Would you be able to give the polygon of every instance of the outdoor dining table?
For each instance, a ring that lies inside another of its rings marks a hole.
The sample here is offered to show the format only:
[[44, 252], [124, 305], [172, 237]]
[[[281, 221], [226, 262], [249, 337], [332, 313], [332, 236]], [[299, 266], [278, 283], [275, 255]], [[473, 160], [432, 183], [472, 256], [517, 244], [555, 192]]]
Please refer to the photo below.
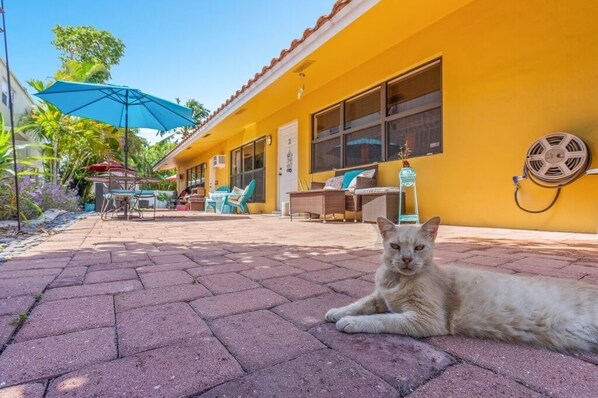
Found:
[[[233, 194], [229, 192], [216, 191], [209, 194], [209, 198], [215, 201], [215, 212], [218, 214], [229, 214], [233, 211], [230, 206], [224, 204], [226, 198]], [[207, 211], [207, 206], [206, 209]]]
[[[102, 183], [108, 186], [108, 193], [114, 201], [116, 211], [122, 208], [125, 218], [129, 219], [132, 208], [135, 204], [134, 199], [137, 197], [143, 196], [145, 191], [136, 189], [134, 188], [139, 184], [149, 184], [162, 182], [160, 178], [146, 177], [141, 177], [130, 175], [117, 176], [113, 175], [106, 176], [93, 176], [85, 178], [89, 181], [96, 183]], [[109, 184], [116, 184], [122, 188], [111, 188]]]

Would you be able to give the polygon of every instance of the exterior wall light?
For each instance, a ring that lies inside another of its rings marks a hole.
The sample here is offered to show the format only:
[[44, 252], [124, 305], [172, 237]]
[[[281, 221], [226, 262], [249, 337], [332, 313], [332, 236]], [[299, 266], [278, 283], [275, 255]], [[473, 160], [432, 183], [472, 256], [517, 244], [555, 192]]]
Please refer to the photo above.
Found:
[[272, 143], [272, 135], [267, 135], [266, 138], [266, 143], [269, 147]]
[[297, 98], [299, 101], [302, 97], [304, 93], [305, 87], [304, 82], [305, 74], [301, 73], [299, 73], [300, 79], [300, 85], [297, 94]]

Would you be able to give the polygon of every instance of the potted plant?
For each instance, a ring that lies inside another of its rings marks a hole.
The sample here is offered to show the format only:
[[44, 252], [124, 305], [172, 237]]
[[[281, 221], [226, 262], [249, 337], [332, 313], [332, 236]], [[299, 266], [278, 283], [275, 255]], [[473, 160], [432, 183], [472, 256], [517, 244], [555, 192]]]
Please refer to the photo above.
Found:
[[411, 153], [411, 151], [406, 142], [404, 145], [399, 148], [399, 152], [398, 154], [399, 158], [402, 162], [402, 167], [399, 173], [399, 178], [401, 186], [410, 186], [414, 185], [415, 181], [416, 174], [414, 169], [410, 165], [408, 159]]
[[84, 197], [84, 209], [86, 212], [90, 212], [95, 210], [95, 200], [94, 191], [93, 193], [91, 189], [88, 189]]

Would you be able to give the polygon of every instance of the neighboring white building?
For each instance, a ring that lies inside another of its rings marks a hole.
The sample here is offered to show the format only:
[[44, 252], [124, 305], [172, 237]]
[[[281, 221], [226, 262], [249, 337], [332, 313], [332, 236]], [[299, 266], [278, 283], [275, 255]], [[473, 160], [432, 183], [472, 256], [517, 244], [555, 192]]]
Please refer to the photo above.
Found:
[[[13, 115], [15, 125], [18, 125], [18, 121], [21, 114], [35, 106], [33, 99], [15, 75], [11, 71], [11, 85], [13, 104]], [[1, 86], [0, 101], [0, 112], [4, 119], [6, 129], [10, 130], [11, 126], [9, 104], [7, 70], [5, 60], [0, 57], [0, 82]], [[16, 132], [15, 136], [17, 144], [21, 144], [35, 141], [28, 133]], [[17, 151], [17, 157], [26, 157], [39, 155], [39, 150], [32, 148]]]

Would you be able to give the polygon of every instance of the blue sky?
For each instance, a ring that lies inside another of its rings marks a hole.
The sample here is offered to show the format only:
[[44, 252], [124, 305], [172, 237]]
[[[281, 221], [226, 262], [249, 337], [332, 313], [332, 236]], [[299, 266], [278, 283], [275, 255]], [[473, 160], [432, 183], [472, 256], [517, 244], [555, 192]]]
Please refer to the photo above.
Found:
[[56, 25], [89, 25], [110, 32], [126, 44], [125, 54], [119, 65], [113, 67], [111, 83], [130, 86], [169, 100], [195, 98], [209, 109], [214, 110], [289, 45], [293, 39], [301, 37], [305, 28], [314, 26], [319, 16], [330, 12], [335, 0], [101, 0], [4, 0], [11, 70], [24, 85], [31, 78], [49, 80], [59, 66], [58, 53], [51, 43], [53, 38], [52, 27]]

